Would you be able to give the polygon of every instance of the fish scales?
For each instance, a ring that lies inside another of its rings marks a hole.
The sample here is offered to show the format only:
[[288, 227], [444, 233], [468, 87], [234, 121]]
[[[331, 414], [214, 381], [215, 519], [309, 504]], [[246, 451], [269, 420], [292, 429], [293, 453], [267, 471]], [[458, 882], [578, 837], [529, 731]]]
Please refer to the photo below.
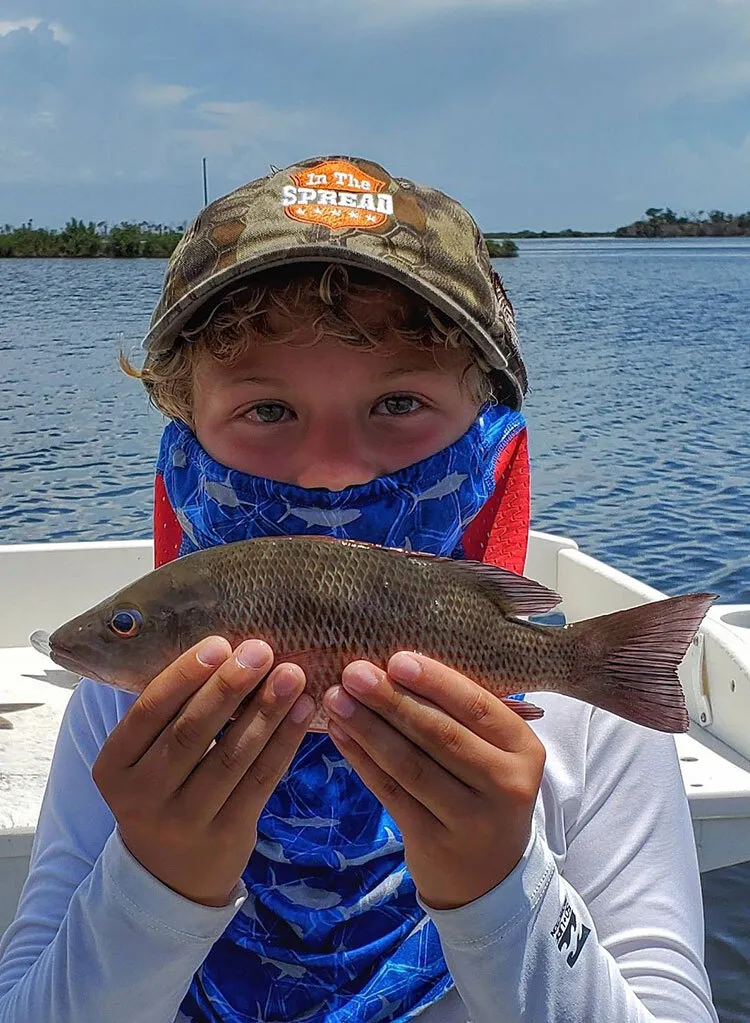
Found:
[[[247, 637], [264, 638], [273, 648], [276, 661], [290, 660], [303, 667], [317, 709], [310, 728], [319, 731], [327, 726], [322, 701], [325, 690], [339, 681], [344, 665], [363, 658], [384, 667], [392, 653], [404, 649], [423, 653], [460, 671], [500, 697], [519, 691], [554, 690], [663, 731], [684, 731], [689, 721], [676, 669], [712, 601], [713, 594], [688, 594], [560, 628], [528, 624], [515, 616], [551, 610], [560, 597], [534, 581], [491, 566], [388, 549], [358, 542], [310, 536], [265, 538], [222, 545], [183, 557], [155, 570], [60, 628], [49, 639], [52, 659], [68, 669], [136, 693], [185, 650], [209, 634], [222, 634], [235, 646]], [[513, 710], [530, 719], [542, 713], [526, 703], [513, 702]], [[119, 626], [134, 623], [126, 636]]]
[[[242, 551], [222, 548], [228, 564], [217, 600], [229, 609], [233, 642], [252, 634], [268, 640], [281, 660], [294, 660], [308, 671], [308, 686], [318, 700], [317, 686], [327, 687], [336, 682], [345, 663], [364, 658], [384, 667], [390, 655], [405, 647], [435, 658], [472, 677], [480, 678], [501, 696], [525, 686], [543, 689], [555, 684], [555, 677], [569, 673], [571, 664], [561, 632], [528, 634], [506, 624], [495, 603], [480, 589], [457, 585], [441, 559], [415, 559], [409, 565], [388, 550], [369, 550], [366, 559], [355, 545], [303, 545], [304, 556], [289, 543], [271, 541], [251, 567]], [[266, 581], [258, 588], [249, 574]]]

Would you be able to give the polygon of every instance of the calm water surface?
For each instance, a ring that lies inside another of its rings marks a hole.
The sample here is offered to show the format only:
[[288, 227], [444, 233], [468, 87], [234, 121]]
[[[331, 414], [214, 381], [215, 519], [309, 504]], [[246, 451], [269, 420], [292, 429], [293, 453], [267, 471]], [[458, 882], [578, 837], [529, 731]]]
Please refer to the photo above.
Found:
[[[585, 550], [669, 593], [711, 588], [726, 602], [750, 601], [750, 239], [733, 240], [639, 241], [592, 240], [521, 242], [521, 258], [497, 263], [515, 303], [532, 387], [526, 408], [530, 428], [534, 527], [573, 536]], [[150, 501], [154, 459], [163, 419], [147, 407], [141, 386], [118, 372], [116, 358], [120, 345], [134, 351], [157, 298], [164, 269], [163, 261], [0, 261], [0, 542], [142, 538], [150, 536]], [[750, 907], [750, 865], [704, 874], [709, 964], [722, 1023], [750, 1021]]]

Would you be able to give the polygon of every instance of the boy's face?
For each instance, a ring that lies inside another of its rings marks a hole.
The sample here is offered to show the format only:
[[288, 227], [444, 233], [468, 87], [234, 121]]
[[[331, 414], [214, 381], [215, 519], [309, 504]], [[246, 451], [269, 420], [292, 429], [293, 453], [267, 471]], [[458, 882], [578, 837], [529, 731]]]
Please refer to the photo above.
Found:
[[294, 340], [250, 346], [233, 364], [219, 362], [204, 350], [196, 358], [193, 379], [193, 422], [198, 441], [213, 458], [231, 468], [307, 488], [340, 490], [404, 468], [450, 445], [468, 429], [479, 409], [468, 383], [477, 371], [465, 350], [447, 349], [419, 350], [392, 333], [376, 351], [362, 350], [330, 337], [311, 344], [312, 330], [298, 328]]

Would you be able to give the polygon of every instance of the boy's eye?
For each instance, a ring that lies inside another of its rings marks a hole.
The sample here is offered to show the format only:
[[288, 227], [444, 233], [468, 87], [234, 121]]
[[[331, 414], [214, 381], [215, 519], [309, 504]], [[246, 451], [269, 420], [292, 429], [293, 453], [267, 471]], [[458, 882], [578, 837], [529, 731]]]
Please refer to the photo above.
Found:
[[385, 414], [391, 416], [397, 416], [406, 414], [413, 412], [422, 407], [422, 403], [415, 397], [408, 395], [393, 395], [381, 400], [375, 407], [374, 411], [378, 414]]
[[273, 402], [266, 402], [254, 406], [246, 412], [247, 417], [254, 421], [270, 424], [281, 422], [287, 413], [291, 414], [289, 409], [281, 403]]

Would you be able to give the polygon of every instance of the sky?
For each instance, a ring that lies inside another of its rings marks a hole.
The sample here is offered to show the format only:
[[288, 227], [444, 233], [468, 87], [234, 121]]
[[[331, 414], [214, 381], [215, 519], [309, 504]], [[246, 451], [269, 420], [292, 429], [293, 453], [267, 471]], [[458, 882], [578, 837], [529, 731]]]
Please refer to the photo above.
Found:
[[669, 206], [679, 213], [718, 208], [737, 213], [750, 209], [750, 0], [105, 0], [0, 0], [0, 223], [60, 227], [70, 216], [111, 223], [130, 220], [177, 224], [193, 218], [202, 204], [201, 159], [206, 157], [212, 199], [268, 171], [306, 157], [339, 154], [373, 159], [394, 173], [438, 187], [465, 203], [484, 230], [607, 230], [638, 219], [649, 206]]

